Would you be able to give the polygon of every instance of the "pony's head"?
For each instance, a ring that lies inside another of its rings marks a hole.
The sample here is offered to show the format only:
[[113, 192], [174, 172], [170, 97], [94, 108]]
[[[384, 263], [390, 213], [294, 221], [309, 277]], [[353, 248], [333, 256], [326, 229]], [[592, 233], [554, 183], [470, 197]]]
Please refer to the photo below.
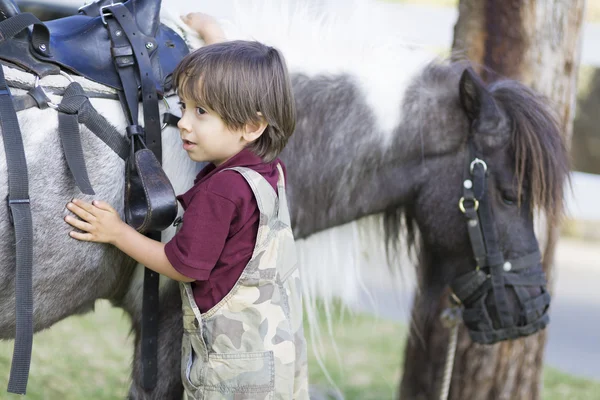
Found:
[[[545, 214], [550, 227], [554, 225], [562, 212], [563, 188], [569, 170], [567, 152], [559, 131], [557, 120], [540, 96], [516, 81], [504, 80], [487, 85], [469, 68], [463, 64], [455, 63], [448, 65], [434, 64], [425, 69], [408, 90], [404, 108], [405, 115], [421, 116], [407, 123], [410, 129], [419, 129], [425, 151], [417, 169], [422, 171], [422, 177], [404, 214], [410, 230], [415, 224], [420, 234], [421, 284], [430, 291], [424, 295], [429, 298], [440, 295], [449, 284], [453, 300], [464, 306], [463, 319], [472, 339], [485, 344], [529, 335], [545, 327], [549, 321], [547, 313], [550, 300], [542, 267], [542, 258], [534, 229], [534, 213]], [[396, 229], [389, 222], [397, 223], [397, 218], [388, 218], [388, 231]]]

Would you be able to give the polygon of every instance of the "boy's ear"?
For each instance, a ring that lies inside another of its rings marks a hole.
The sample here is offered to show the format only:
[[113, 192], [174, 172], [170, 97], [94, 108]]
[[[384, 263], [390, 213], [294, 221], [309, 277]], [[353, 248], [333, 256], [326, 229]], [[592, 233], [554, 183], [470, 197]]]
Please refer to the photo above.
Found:
[[245, 129], [243, 135], [244, 140], [250, 143], [258, 139], [262, 135], [268, 124], [262, 113], [258, 112], [259, 120], [256, 122], [251, 122], [245, 125]]

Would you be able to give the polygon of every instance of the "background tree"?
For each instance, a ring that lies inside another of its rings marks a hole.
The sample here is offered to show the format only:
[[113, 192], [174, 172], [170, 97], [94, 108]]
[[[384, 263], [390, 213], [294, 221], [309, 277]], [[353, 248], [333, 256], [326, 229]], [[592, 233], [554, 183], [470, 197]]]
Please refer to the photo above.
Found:
[[[585, 4], [585, 0], [459, 0], [459, 16], [454, 32], [453, 54], [458, 58], [467, 58], [479, 66], [478, 71], [488, 83], [502, 76], [517, 79], [548, 97], [555, 104], [566, 142], [570, 144], [575, 107], [577, 71], [580, 57], [580, 43]], [[450, 399], [506, 400], [534, 400], [540, 398], [543, 355], [546, 339], [545, 331], [523, 339], [487, 346], [472, 343], [465, 329], [461, 325], [450, 391]], [[436, 318], [411, 326], [411, 334], [406, 347], [404, 372], [399, 391], [401, 399], [438, 399], [440, 390], [450, 330], [441, 325], [439, 314], [446, 308], [448, 292], [439, 298]], [[558, 232], [555, 227], [539, 244], [545, 247], [544, 268], [550, 282], [552, 278], [553, 251]], [[413, 307], [413, 315], [419, 315], [425, 307], [417, 293]]]

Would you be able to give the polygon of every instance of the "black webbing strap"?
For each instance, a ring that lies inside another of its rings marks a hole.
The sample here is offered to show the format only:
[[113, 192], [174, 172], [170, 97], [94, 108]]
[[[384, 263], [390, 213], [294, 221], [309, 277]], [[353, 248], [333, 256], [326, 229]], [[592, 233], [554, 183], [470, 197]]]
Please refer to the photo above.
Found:
[[0, 22], [0, 45], [5, 41], [10, 39], [30, 25], [34, 25], [31, 39], [33, 47], [35, 50], [47, 56], [51, 55], [49, 47], [49, 40], [50, 36], [48, 28], [36, 17], [30, 13], [20, 13]]
[[[59, 111], [66, 112], [70, 109], [75, 112], [79, 123], [83, 124], [116, 153], [121, 159], [126, 160], [129, 154], [129, 141], [110, 123], [100, 114], [97, 111], [89, 101], [89, 96], [79, 84], [72, 83], [70, 87], [71, 95], [71, 101], [76, 99], [76, 104], [67, 106], [69, 108], [63, 108], [65, 100], [58, 107]], [[42, 109], [47, 109], [50, 101], [41, 86], [36, 86], [23, 95], [12, 96], [14, 108], [16, 112], [35, 107]]]
[[112, 124], [110, 123], [100, 114], [97, 111], [88, 100], [82, 104], [78, 114], [78, 121], [83, 124], [108, 146], [122, 159], [125, 160], [129, 157], [129, 142], [126, 137], [116, 130]]
[[[79, 127], [79, 123], [77, 114], [83, 103], [88, 101], [79, 83], [73, 82], [66, 88], [61, 102], [58, 107], [59, 133], [64, 154], [70, 171], [75, 181], [81, 192], [87, 195], [94, 195], [95, 193], [90, 182], [87, 172], [83, 151]], [[76, 90], [77, 87], [82, 90]]]
[[[33, 238], [32, 219], [30, 205], [28, 176], [26, 158], [21, 133], [9, 88], [6, 82], [3, 70], [0, 65], [0, 125], [2, 129], [4, 148], [6, 155], [8, 178], [8, 196], [7, 201], [10, 210], [9, 214], [15, 232], [16, 256], [15, 299], [16, 326], [14, 350], [8, 387], [9, 392], [19, 394], [25, 394], [27, 385], [30, 366], [33, 336], [33, 295], [32, 290]], [[27, 13], [22, 13], [0, 22], [0, 45], [33, 24], [36, 35], [33, 36], [35, 46], [44, 44], [47, 51], [49, 34], [47, 28], [34, 15]]]
[[19, 394], [25, 394], [27, 385], [31, 358], [33, 331], [33, 305], [32, 284], [33, 238], [32, 219], [30, 207], [28, 177], [27, 166], [21, 133], [16, 114], [12, 104], [11, 94], [6, 82], [2, 68], [0, 68], [0, 120], [7, 163], [8, 173], [8, 203], [10, 210], [11, 221], [15, 230], [16, 258], [15, 300], [16, 308], [16, 328], [14, 349], [8, 388], [8, 392]]
[[[103, 8], [104, 14], [112, 44], [113, 59], [123, 87], [122, 104], [131, 126], [138, 125], [138, 76], [141, 83], [142, 95], [142, 103], [144, 108], [145, 144], [154, 154], [160, 163], [162, 158], [160, 118], [158, 103], [158, 97], [149, 55], [150, 48], [157, 48], [152, 41], [144, 42], [145, 36], [138, 30], [136, 21], [127, 8], [121, 4], [116, 4], [107, 8]], [[141, 343], [143, 383], [144, 389], [149, 390], [155, 388], [157, 373], [158, 331], [159, 290], [159, 274], [146, 268], [144, 278]], [[160, 241], [160, 232], [151, 232], [147, 234], [152, 239]]]
[[486, 174], [483, 165], [479, 163], [475, 163], [472, 171], [474, 192], [476, 193], [481, 189], [482, 196], [479, 202], [478, 214], [486, 251], [486, 258], [489, 269], [492, 284], [496, 307], [496, 313], [503, 327], [510, 327], [513, 323], [512, 313], [509, 307], [505, 286], [503, 269], [504, 259], [503, 255], [499, 247], [492, 213], [489, 202], [489, 194], [487, 190], [479, 188], [485, 188]]

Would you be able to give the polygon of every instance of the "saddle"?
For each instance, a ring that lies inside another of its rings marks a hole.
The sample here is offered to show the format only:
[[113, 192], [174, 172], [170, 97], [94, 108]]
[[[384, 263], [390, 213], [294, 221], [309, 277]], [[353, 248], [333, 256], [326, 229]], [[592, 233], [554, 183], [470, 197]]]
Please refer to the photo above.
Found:
[[[136, 57], [130, 47], [128, 52], [116, 54], [114, 43], [109, 34], [106, 10], [113, 5], [111, 0], [101, 0], [81, 8], [76, 15], [45, 22], [46, 30], [35, 27], [31, 32], [23, 31], [0, 47], [0, 60], [5, 60], [41, 77], [59, 73], [61, 68], [123, 92], [128, 96], [124, 109], [129, 109], [130, 124], [137, 124], [137, 104], [139, 100], [139, 89], [142, 85], [141, 74], [130, 74], [125, 81], [135, 80], [136, 85], [127, 92], [118, 67], [136, 64]], [[145, 156], [146, 163], [129, 162], [126, 175], [125, 212], [127, 222], [141, 232], [164, 229], [175, 219], [177, 208], [174, 192], [170, 185], [155, 185], [150, 182], [168, 182], [160, 166], [160, 162]], [[147, 53], [152, 74], [151, 80], [159, 97], [171, 88], [171, 75], [177, 64], [189, 51], [183, 39], [159, 21], [160, 0], [130, 0], [122, 4], [135, 20], [137, 40]], [[13, 0], [0, 0], [0, 14], [5, 19], [19, 14], [20, 10]], [[149, 146], [159, 160], [161, 155], [160, 142], [160, 132], [150, 132], [151, 128], [145, 127], [151, 138], [142, 136], [141, 141], [150, 139], [155, 146]], [[117, 29], [115, 35], [126, 35]], [[152, 112], [148, 108], [144, 103], [145, 112]], [[136, 141], [131, 139], [132, 148]], [[142, 150], [146, 146], [136, 146]]]
[[[36, 32], [29, 34], [25, 30], [0, 48], [0, 58], [18, 66], [41, 77], [58, 73], [60, 68], [121, 91], [123, 87], [113, 61], [111, 50], [111, 42], [107, 34], [106, 22], [101, 12], [103, 6], [111, 6], [112, 0], [104, 0], [82, 7], [77, 15], [44, 22], [49, 32], [49, 43], [33, 44], [32, 39], [36, 37]], [[135, 18], [139, 31], [144, 35], [143, 39], [151, 60], [154, 79], [158, 90], [161, 94], [170, 89], [170, 75], [178, 63], [189, 51], [183, 39], [175, 32], [164, 25], [160, 24], [159, 17], [160, 1], [152, 0], [130, 0], [123, 3]], [[13, 0], [0, 0], [0, 20], [19, 14], [20, 10]]]

